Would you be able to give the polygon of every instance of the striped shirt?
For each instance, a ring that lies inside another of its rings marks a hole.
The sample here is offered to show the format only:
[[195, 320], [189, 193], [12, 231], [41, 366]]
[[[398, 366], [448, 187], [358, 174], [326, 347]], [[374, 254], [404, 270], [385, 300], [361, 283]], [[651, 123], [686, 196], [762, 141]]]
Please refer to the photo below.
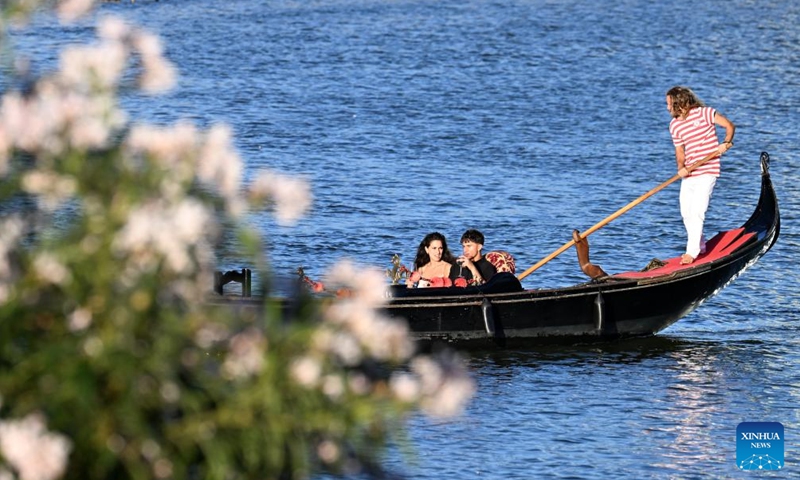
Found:
[[[685, 154], [685, 167], [688, 167], [712, 153], [717, 151], [719, 145], [714, 122], [716, 111], [710, 107], [698, 107], [692, 109], [687, 115], [685, 121], [674, 117], [668, 126], [675, 146], [679, 147], [683, 146]], [[720, 173], [720, 156], [717, 155], [690, 173], [690, 176], [709, 174], [719, 177]]]

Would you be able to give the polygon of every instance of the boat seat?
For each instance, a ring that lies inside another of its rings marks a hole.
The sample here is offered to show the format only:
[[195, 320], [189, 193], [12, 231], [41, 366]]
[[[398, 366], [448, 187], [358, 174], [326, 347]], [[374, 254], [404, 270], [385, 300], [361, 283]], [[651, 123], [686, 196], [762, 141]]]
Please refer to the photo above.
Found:
[[626, 279], [635, 278], [647, 278], [670, 274], [676, 271], [689, 268], [714, 261], [732, 253], [755, 238], [755, 233], [745, 233], [743, 227], [719, 233], [707, 242], [706, 247], [706, 252], [699, 255], [692, 264], [686, 265], [680, 265], [680, 257], [670, 258], [663, 266], [643, 272], [625, 272], [612, 275], [613, 278], [622, 278]]

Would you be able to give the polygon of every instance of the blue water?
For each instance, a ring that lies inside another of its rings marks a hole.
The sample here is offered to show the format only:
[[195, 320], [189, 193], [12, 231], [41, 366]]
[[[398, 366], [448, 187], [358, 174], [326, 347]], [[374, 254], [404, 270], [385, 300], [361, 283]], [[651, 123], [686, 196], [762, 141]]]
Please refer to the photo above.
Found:
[[[707, 221], [708, 234], [740, 225], [750, 215], [759, 192], [759, 153], [769, 151], [782, 213], [782, 233], [774, 249], [721, 294], [655, 338], [602, 345], [469, 354], [468, 361], [479, 390], [462, 418], [440, 422], [413, 416], [408, 423], [416, 454], [410, 458], [389, 451], [389, 468], [416, 479], [511, 478], [736, 478], [735, 427], [742, 421], [780, 421], [786, 429], [786, 468], [779, 476], [800, 479], [800, 349], [798, 259], [800, 52], [800, 1], [638, 1], [474, 0], [396, 1], [381, 0], [237, 1], [192, 0], [103, 4], [100, 11], [117, 13], [160, 33], [181, 73], [179, 88], [165, 97], [126, 96], [124, 102], [132, 117], [157, 123], [189, 118], [202, 125], [223, 121], [233, 125], [249, 177], [265, 166], [309, 178], [315, 195], [313, 211], [294, 228], [278, 227], [265, 215], [248, 220], [268, 237], [270, 257], [277, 275], [290, 275], [300, 265], [315, 279], [341, 257], [385, 268], [394, 252], [410, 264], [418, 241], [429, 231], [442, 231], [454, 246], [464, 228], [478, 228], [487, 235], [487, 248], [510, 250], [525, 269], [569, 240], [572, 228], [586, 229], [676, 173], [663, 93], [674, 84], [685, 84], [738, 125], [734, 149], [726, 155]], [[677, 186], [672, 186], [591, 236], [593, 260], [609, 272], [640, 269], [653, 257], [666, 258], [682, 253], [684, 234], [677, 207]], [[32, 32], [17, 35], [18, 46], [45, 67], [54, 60], [56, 46], [90, 37], [89, 25], [61, 28], [41, 18]], [[524, 280], [528, 288], [568, 285], [584, 281], [570, 250]], [[218, 252], [221, 269], [241, 267], [235, 244], [228, 243]]]

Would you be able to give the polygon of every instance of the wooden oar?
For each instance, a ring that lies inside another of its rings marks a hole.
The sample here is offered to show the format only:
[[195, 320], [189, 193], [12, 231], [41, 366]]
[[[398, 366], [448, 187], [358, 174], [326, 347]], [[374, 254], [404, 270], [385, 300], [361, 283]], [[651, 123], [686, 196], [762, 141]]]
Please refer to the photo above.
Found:
[[[644, 194], [593, 226], [580, 234], [580, 238], [585, 238], [641, 203], [651, 196], [657, 193], [680, 178], [680, 175], [676, 174], [668, 180]], [[517, 279], [521, 280], [568, 249], [575, 244], [575, 240], [570, 240], [558, 249], [529, 268], [519, 275]], [[691, 172], [711, 159], [720, 154], [715, 151], [687, 168], [687, 172]]]

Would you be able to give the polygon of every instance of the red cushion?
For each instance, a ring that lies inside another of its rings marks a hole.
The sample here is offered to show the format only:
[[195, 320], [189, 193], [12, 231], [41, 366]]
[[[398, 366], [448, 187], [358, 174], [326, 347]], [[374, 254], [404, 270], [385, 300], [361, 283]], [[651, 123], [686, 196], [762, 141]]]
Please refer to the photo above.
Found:
[[679, 270], [710, 262], [723, 257], [733, 252], [754, 237], [753, 233], [742, 234], [744, 231], [743, 227], [724, 232], [721, 232], [706, 243], [706, 253], [699, 255], [695, 261], [691, 264], [685, 265], [680, 265], [680, 257], [673, 258], [666, 261], [666, 265], [644, 272], [626, 272], [613, 275], [618, 278], [646, 278], [669, 274]]
[[726, 247], [740, 236], [744, 230], [744, 228], [738, 228], [725, 232], [721, 232], [716, 235], [706, 243], [706, 248], [707, 252], [720, 251]]

